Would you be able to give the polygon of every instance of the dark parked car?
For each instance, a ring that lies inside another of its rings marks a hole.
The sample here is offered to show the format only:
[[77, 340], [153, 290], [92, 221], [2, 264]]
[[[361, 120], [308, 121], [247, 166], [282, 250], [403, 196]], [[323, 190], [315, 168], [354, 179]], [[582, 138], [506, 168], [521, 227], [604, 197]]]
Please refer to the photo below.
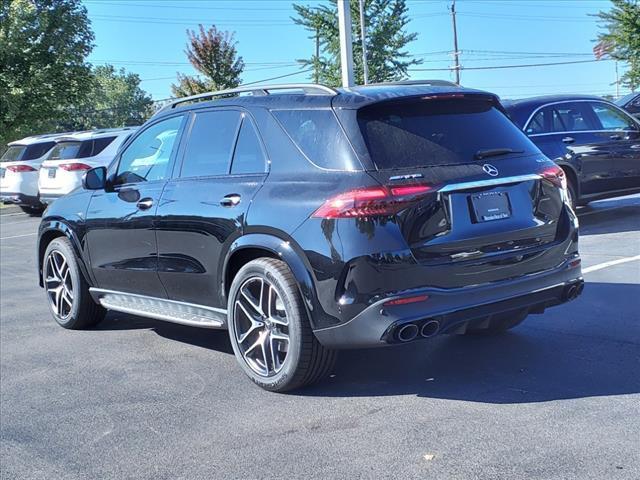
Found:
[[388, 85], [337, 90], [317, 85], [294, 85], [219, 92], [176, 102], [153, 117], [130, 138], [110, 166], [87, 171], [83, 187], [50, 206], [40, 226], [38, 248], [40, 279], [56, 322], [66, 328], [86, 328], [101, 320], [107, 309], [208, 328], [227, 328], [239, 365], [254, 382], [268, 390], [283, 391], [313, 382], [331, 371], [337, 349], [393, 345], [447, 333], [496, 333], [520, 324], [526, 316], [577, 297], [583, 288], [578, 250], [577, 218], [566, 202], [563, 171], [545, 157], [507, 117], [495, 95], [453, 86]]
[[618, 99], [613, 102], [615, 104], [637, 118], [640, 117], [640, 93], [631, 93]]
[[598, 97], [572, 96], [550, 96], [503, 102], [510, 116], [548, 158], [553, 160], [565, 170], [572, 205], [584, 205], [590, 201], [640, 192], [640, 124], [630, 115], [613, 104]]

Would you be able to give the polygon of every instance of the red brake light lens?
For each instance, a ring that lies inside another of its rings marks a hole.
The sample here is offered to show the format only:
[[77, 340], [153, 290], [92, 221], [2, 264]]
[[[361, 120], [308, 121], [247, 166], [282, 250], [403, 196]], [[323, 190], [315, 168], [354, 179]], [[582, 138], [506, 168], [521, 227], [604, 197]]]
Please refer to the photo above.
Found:
[[36, 171], [36, 169], [28, 165], [24, 164], [21, 164], [17, 165], [11, 165], [6, 167], [6, 169], [12, 172], [31, 172]]
[[561, 167], [554, 165], [554, 166], [546, 168], [540, 173], [542, 177], [558, 187], [566, 191], [567, 189], [567, 181], [565, 173]]
[[420, 296], [406, 297], [388, 301], [383, 304], [385, 306], [391, 306], [402, 305], [419, 302], [425, 301], [429, 299], [429, 295], [418, 295]]
[[60, 164], [59, 167], [60, 168], [66, 171], [73, 171], [90, 170], [92, 167], [88, 165], [81, 163], [70, 163], [66, 164]]
[[353, 218], [379, 216], [393, 215], [418, 199], [423, 195], [433, 190], [432, 186], [415, 184], [389, 187], [379, 186], [352, 190], [332, 197], [313, 213], [312, 217], [329, 219], [336, 218]]

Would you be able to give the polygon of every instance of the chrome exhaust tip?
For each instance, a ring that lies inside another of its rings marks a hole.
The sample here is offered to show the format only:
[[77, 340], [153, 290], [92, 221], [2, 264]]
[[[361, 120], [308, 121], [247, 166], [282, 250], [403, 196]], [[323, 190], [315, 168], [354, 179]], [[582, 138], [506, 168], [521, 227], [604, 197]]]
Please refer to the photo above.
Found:
[[408, 342], [414, 340], [418, 336], [419, 330], [418, 326], [412, 323], [409, 323], [399, 328], [396, 335], [397, 339], [402, 342]]
[[423, 324], [422, 329], [421, 327], [420, 333], [423, 338], [428, 338], [433, 336], [437, 334], [439, 330], [440, 325], [437, 320], [429, 320]]

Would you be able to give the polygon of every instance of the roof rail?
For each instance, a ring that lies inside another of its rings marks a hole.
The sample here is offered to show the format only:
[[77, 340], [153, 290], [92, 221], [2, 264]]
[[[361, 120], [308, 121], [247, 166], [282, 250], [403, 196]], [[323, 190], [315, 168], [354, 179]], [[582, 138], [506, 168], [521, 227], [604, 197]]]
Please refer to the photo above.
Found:
[[247, 93], [256, 96], [262, 96], [269, 95], [271, 91], [280, 90], [301, 90], [307, 95], [337, 95], [338, 91], [328, 86], [317, 84], [283, 84], [259, 86], [249, 86], [204, 93], [196, 95], [180, 98], [175, 100], [158, 110], [156, 114], [166, 110], [172, 109], [183, 103], [205, 99], [213, 99], [216, 97], [232, 95], [238, 95], [243, 93]]
[[405, 80], [388, 82], [372, 83], [367, 85], [416, 85], [439, 86], [461, 86], [454, 82], [446, 80], [436, 79], [424, 79], [422, 80]]

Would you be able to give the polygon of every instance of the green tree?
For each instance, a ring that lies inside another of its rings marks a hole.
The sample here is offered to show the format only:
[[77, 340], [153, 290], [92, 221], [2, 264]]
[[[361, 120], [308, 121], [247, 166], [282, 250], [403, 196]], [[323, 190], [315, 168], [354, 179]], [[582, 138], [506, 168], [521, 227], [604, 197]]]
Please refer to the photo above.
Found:
[[80, 0], [1, 0], [0, 11], [0, 139], [2, 143], [31, 134], [49, 131], [68, 107], [82, 102], [91, 83], [90, 66], [84, 61], [92, 49], [94, 36], [85, 9]]
[[624, 62], [628, 65], [628, 69], [621, 78], [621, 84], [633, 90], [640, 86], [640, 3], [636, 0], [611, 0], [613, 5], [609, 11], [601, 11], [596, 15], [602, 23], [601, 27], [606, 31], [598, 35], [598, 41], [605, 45], [609, 56], [614, 59]]
[[123, 69], [117, 70], [111, 65], [96, 66], [92, 73], [92, 81], [91, 88], [84, 102], [71, 110], [69, 117], [71, 122], [63, 128], [72, 129], [105, 128], [141, 124], [153, 113], [152, 100], [140, 86], [140, 77], [136, 74], [127, 72]]
[[[408, 77], [408, 68], [421, 63], [420, 59], [411, 59], [404, 49], [409, 43], [417, 38], [417, 33], [407, 33], [406, 28], [409, 22], [406, 0], [365, 0], [365, 18], [369, 79], [370, 83], [399, 80]], [[337, 1], [331, 0], [329, 5], [323, 5], [312, 7], [293, 4], [297, 15], [293, 18], [294, 22], [302, 26], [311, 33], [310, 38], [319, 42], [319, 55], [314, 55], [309, 59], [298, 60], [304, 67], [313, 69], [313, 81], [334, 86], [341, 85], [340, 52]], [[350, 4], [353, 29], [352, 33], [353, 45], [354, 71], [356, 83], [363, 84], [362, 43], [360, 24], [359, 2], [351, 0]]]
[[242, 57], [238, 57], [233, 33], [218, 30], [214, 25], [207, 30], [199, 24], [199, 32], [187, 29], [188, 43], [185, 52], [190, 63], [201, 75], [195, 76], [177, 74], [178, 85], [172, 85], [172, 91], [175, 96], [182, 97], [207, 92], [237, 87], [240, 83], [240, 76], [245, 67]]

